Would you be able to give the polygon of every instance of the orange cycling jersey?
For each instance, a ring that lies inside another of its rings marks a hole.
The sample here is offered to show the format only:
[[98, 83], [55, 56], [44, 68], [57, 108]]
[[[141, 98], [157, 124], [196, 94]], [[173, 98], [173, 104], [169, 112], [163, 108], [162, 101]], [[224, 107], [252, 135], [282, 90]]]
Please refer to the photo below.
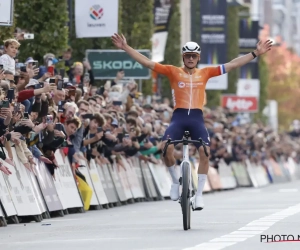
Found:
[[155, 63], [154, 71], [160, 74], [166, 75], [169, 78], [171, 86], [174, 105], [174, 109], [180, 108], [187, 109], [203, 109], [205, 98], [205, 90], [207, 82], [210, 78], [218, 76], [225, 73], [225, 66], [221, 65], [216, 67], [208, 67], [201, 69], [196, 68], [194, 73], [192, 74], [187, 73], [183, 68], [176, 67], [171, 65], [164, 65], [157, 63]]

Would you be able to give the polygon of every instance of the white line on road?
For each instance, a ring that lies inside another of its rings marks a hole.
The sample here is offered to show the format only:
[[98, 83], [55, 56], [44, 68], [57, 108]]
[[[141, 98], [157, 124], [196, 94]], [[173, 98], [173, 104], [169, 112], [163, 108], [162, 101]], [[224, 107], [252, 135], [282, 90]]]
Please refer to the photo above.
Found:
[[[287, 217], [291, 216], [300, 212], [300, 204], [290, 207], [279, 212], [273, 214], [269, 216], [266, 216], [260, 219], [252, 221], [245, 226], [235, 231], [223, 236], [213, 239], [208, 242], [197, 245], [194, 247], [182, 249], [185, 250], [200, 250], [204, 249], [207, 250], [211, 249], [216, 250], [220, 250], [246, 240], [253, 236], [253, 234], [259, 234], [268, 229], [274, 224], [279, 221]], [[265, 219], [268, 220], [268, 218], [276, 218], [277, 221], [271, 221], [273, 222], [265, 221], [260, 221]]]
[[298, 189], [279, 189], [279, 192], [285, 192], [283, 193], [288, 192], [298, 192]]

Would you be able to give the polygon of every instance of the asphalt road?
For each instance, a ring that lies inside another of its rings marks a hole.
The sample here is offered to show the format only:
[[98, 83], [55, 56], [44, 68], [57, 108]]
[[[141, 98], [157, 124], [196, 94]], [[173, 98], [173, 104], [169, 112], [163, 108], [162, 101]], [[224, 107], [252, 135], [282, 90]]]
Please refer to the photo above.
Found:
[[[300, 194], [299, 190], [300, 181], [290, 183], [273, 185], [259, 189], [246, 188], [214, 193], [205, 195], [205, 210], [192, 212], [192, 229], [188, 231], [183, 231], [180, 206], [177, 202], [167, 201], [138, 203], [111, 209], [98, 211], [91, 211], [84, 214], [73, 214], [61, 218], [45, 220], [40, 223], [35, 223], [11, 225], [5, 228], [0, 228], [0, 249], [7, 250], [80, 250], [84, 249], [119, 250], [175, 250], [179, 249], [192, 250], [209, 250], [226, 249], [230, 250], [275, 249], [300, 249], [300, 242], [277, 242], [269, 243], [261, 242], [261, 237], [276, 235], [289, 235], [289, 241], [293, 237], [297, 241], [300, 234]], [[42, 224], [52, 224], [47, 226]]]

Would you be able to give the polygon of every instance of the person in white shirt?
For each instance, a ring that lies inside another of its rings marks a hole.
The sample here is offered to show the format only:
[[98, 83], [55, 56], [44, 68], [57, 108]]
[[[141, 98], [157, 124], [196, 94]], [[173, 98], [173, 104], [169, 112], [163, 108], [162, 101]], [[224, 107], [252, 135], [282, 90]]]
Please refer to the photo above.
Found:
[[16, 57], [20, 44], [17, 40], [13, 39], [9, 39], [5, 41], [4, 42], [5, 55], [4, 53], [0, 58], [0, 66], [2, 63], [4, 71], [5, 70], [7, 70], [11, 72], [15, 75], [15, 62], [14, 58]]

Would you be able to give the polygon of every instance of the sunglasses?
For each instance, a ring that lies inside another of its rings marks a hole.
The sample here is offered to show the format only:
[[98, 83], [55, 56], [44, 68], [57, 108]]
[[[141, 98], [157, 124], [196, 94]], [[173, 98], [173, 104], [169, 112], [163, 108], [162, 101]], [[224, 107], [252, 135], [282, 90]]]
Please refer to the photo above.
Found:
[[184, 54], [184, 58], [187, 59], [193, 58], [191, 59], [197, 59], [198, 58], [198, 54]]

